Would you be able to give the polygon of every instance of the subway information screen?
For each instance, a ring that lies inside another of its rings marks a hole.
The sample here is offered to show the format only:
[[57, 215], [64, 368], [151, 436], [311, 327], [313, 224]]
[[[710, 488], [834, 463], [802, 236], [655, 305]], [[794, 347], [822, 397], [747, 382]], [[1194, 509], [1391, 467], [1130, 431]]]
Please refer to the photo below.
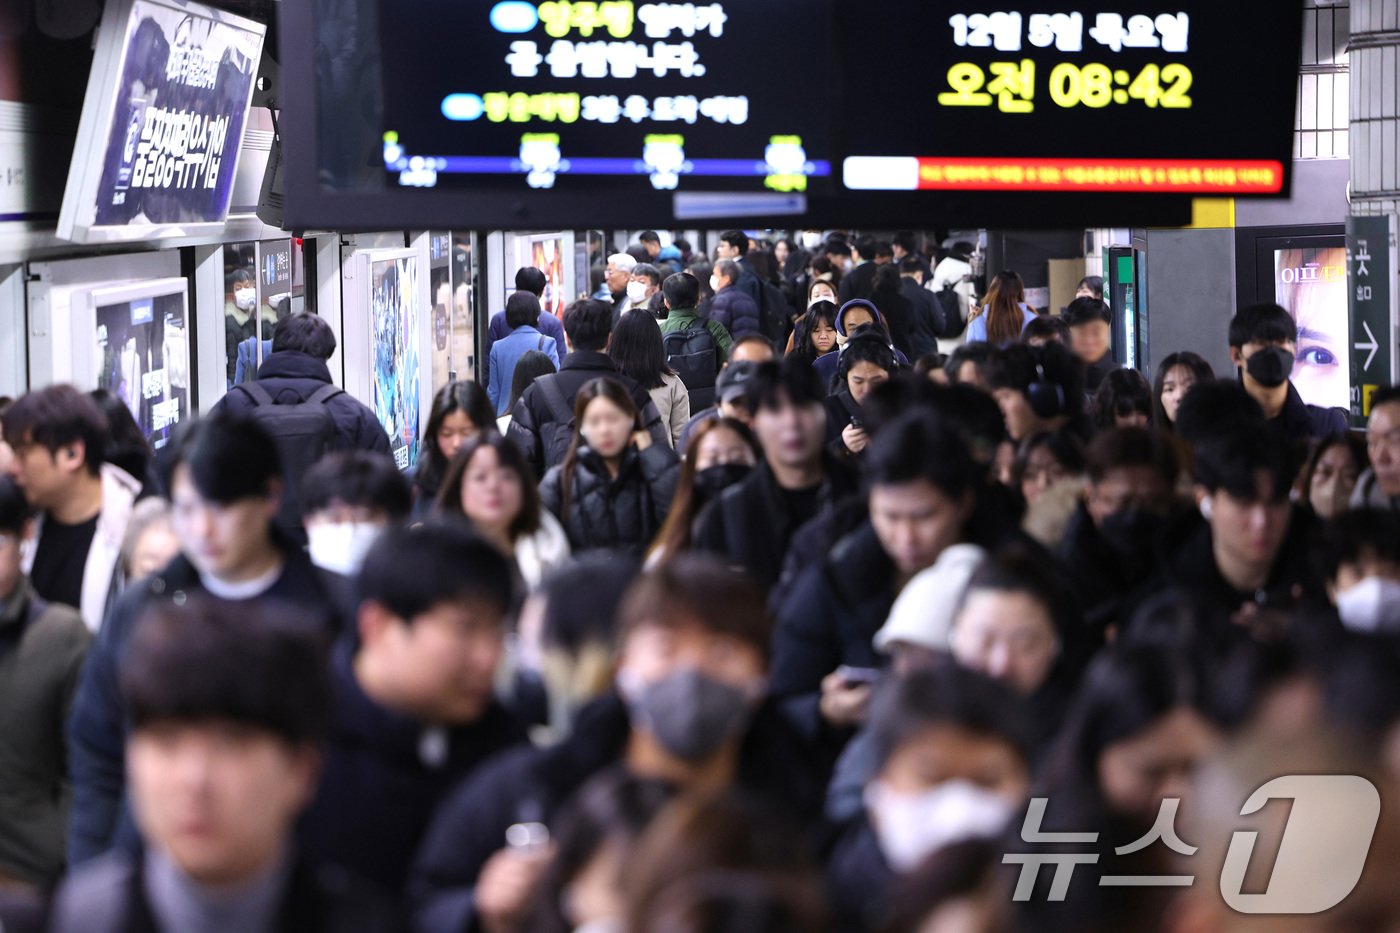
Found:
[[830, 185], [833, 126], [829, 80], [829, 8], [824, 0], [757, 0], [702, 3], [569, 2], [425, 2], [403, 0], [381, 7], [381, 37], [385, 48], [383, 161], [386, 170], [400, 186], [487, 185], [533, 190], [669, 192], [684, 189], [791, 193], [808, 191], [814, 183]]
[[842, 181], [850, 190], [1092, 192], [1218, 196], [1277, 195], [1284, 193], [1290, 156], [1301, 17], [1298, 4], [1234, 0], [1208, 3], [1122, 2], [1007, 6], [993, 3], [910, 2], [899, 3], [899, 30], [889, 29], [843, 4], [839, 12], [843, 59], [855, 59], [863, 48], [881, 48], [891, 60], [919, 65], [902, 71], [898, 95], [861, 94], [845, 102]]
[[284, 10], [291, 22], [286, 91], [293, 126], [315, 126], [315, 146], [289, 140], [289, 219], [304, 225], [471, 223], [482, 225], [663, 223], [667, 220], [806, 216], [815, 222], [910, 223], [941, 214], [1031, 224], [1082, 218], [1136, 220], [1196, 198], [1287, 195], [1302, 21], [1301, 3], [1272, 0], [1106, 0], [1008, 5], [926, 0], [720, 0], [702, 3], [542, 0], [314, 0]]

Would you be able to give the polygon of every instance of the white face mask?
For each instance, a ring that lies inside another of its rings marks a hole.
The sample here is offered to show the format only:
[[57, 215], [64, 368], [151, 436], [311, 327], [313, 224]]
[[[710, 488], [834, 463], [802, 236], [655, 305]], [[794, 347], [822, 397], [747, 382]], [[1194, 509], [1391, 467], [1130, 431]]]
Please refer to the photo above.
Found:
[[256, 290], [249, 288], [244, 289], [237, 289], [234, 293], [234, 303], [237, 308], [244, 311], [250, 311], [256, 305]]
[[711, 275], [709, 282], [711, 291], [717, 293], [720, 291], [724, 280], [717, 276]]
[[894, 791], [880, 781], [873, 781], [865, 790], [865, 800], [883, 854], [892, 869], [899, 874], [911, 872], [933, 853], [951, 844], [968, 839], [992, 837], [1003, 831], [1014, 814], [1014, 806], [1000, 795], [965, 780], [949, 780], [925, 792], [910, 795]]
[[1400, 583], [1391, 579], [1372, 576], [1337, 594], [1337, 605], [1339, 614], [1344, 625], [1350, 631], [1361, 633], [1388, 633], [1400, 631]]
[[647, 294], [648, 286], [646, 282], [633, 281], [629, 281], [626, 290], [628, 296], [633, 305], [637, 305], [645, 302], [648, 298]]
[[1211, 520], [1213, 513], [1212, 497], [1208, 496], [1204, 496], [1199, 505], [1199, 510], [1203, 518], [1208, 522]]
[[378, 525], [363, 523], [319, 523], [308, 527], [308, 548], [310, 558], [315, 565], [325, 570], [347, 576], [352, 576], [358, 573], [367, 554], [384, 529]]

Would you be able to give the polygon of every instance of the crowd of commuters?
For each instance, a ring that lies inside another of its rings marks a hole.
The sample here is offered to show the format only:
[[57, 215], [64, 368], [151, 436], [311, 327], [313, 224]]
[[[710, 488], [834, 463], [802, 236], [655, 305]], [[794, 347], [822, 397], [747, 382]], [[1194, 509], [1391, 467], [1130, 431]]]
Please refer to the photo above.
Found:
[[[0, 697], [0, 927], [24, 931], [414, 931], [418, 933], [1208, 931], [1242, 929], [1218, 879], [1246, 796], [1278, 774], [1363, 774], [1391, 800], [1400, 766], [1400, 388], [1374, 393], [1365, 432], [1349, 432], [1345, 413], [1307, 406], [1291, 383], [1297, 326], [1277, 305], [1242, 308], [1230, 324], [1228, 375], [1188, 351], [1166, 356], [1148, 376], [1114, 364], [1101, 281], [1088, 280], [1062, 315], [1037, 315], [1011, 271], [972, 292], [966, 243], [935, 264], [906, 236], [757, 247], [731, 230], [703, 279], [654, 236], [607, 260], [606, 297], [582, 298], [546, 324], [535, 270], [522, 270], [491, 347], [488, 383], [449, 384], [434, 397], [419, 463], [402, 474], [367, 409], [330, 385], [325, 326], [308, 314], [280, 321], [257, 377], [154, 454], [106, 402], [62, 384], [37, 389], [0, 409]], [[1396, 808], [1385, 806], [1355, 893], [1311, 930], [1392, 928], [1400, 921]], [[1046, 840], [1077, 867], [1026, 881], [1020, 865]], [[1314, 819], [1300, 848], [1325, 854], [1340, 843]], [[1115, 881], [1198, 874], [1194, 886]]]

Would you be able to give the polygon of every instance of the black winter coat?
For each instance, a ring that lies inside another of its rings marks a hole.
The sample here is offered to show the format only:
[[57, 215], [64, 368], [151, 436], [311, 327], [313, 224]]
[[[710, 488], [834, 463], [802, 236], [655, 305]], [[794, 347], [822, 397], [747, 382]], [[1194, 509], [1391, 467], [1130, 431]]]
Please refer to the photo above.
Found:
[[[506, 846], [506, 829], [517, 823], [536, 822], [551, 823], [565, 803], [593, 776], [623, 760], [630, 731], [628, 708], [618, 695], [610, 693], [581, 710], [572, 734], [555, 747], [514, 751], [489, 764], [455, 790], [436, 814], [412, 871], [408, 889], [413, 928], [422, 933], [445, 931], [464, 933], [478, 929], [473, 901], [474, 886], [487, 859]], [[808, 828], [819, 818], [822, 791], [827, 775], [781, 714], [766, 705], [757, 711], [741, 746], [737, 784]]]
[[348, 639], [337, 645], [331, 664], [336, 720], [327, 748], [324, 768], [316, 800], [303, 817], [298, 835], [304, 853], [316, 863], [336, 865], [395, 894], [402, 891], [411, 863], [435, 809], [448, 792], [494, 754], [527, 743], [525, 729], [494, 700], [477, 722], [444, 730], [439, 757], [424, 753], [426, 724], [380, 706], [363, 692], [353, 674], [354, 644]]
[[945, 316], [933, 293], [911, 278], [902, 277], [901, 293], [911, 304], [913, 311], [910, 329], [910, 350], [907, 354], [912, 361], [917, 361], [920, 357], [939, 352], [937, 335], [945, 330], [946, 325]]
[[[135, 826], [125, 805], [125, 762], [126, 712], [118, 681], [119, 661], [140, 619], [148, 607], [166, 599], [184, 601], [188, 594], [205, 592], [197, 571], [183, 555], [179, 555], [161, 572], [128, 588], [108, 613], [83, 666], [68, 723], [67, 738], [73, 802], [69, 825], [68, 863], [73, 866], [118, 845], [127, 846], [136, 838]], [[287, 550], [283, 573], [263, 595], [238, 603], [253, 606], [273, 604], [290, 609], [329, 634], [343, 627], [333, 616], [334, 604], [322, 578], [302, 551]]]
[[727, 288], [716, 294], [709, 308], [708, 318], [721, 323], [736, 341], [750, 334], [761, 333], [762, 329], [760, 307], [748, 293], [738, 288], [737, 286]]
[[550, 382], [557, 386], [572, 416], [575, 396], [582, 387], [593, 379], [606, 376], [616, 380], [627, 388], [641, 415], [642, 428], [650, 434], [654, 443], [670, 448], [669, 430], [648, 391], [619, 371], [612, 359], [604, 353], [593, 351], [575, 351], [564, 358], [558, 373], [540, 377], [524, 392], [512, 411], [512, 420], [506, 434], [520, 449], [538, 477], [543, 478], [548, 470], [560, 461], [551, 458], [541, 432], [557, 420], [543, 392], [543, 384]]
[[678, 461], [670, 446], [653, 443], [640, 454], [632, 446], [626, 449], [617, 477], [611, 477], [601, 458], [586, 447], [580, 448], [565, 509], [563, 465], [552, 467], [540, 486], [541, 501], [563, 524], [574, 553], [598, 549], [618, 550], [640, 555], [655, 537], [668, 513], [675, 494], [679, 471]]
[[[295, 404], [306, 401], [319, 390], [333, 382], [326, 362], [300, 351], [283, 350], [269, 355], [258, 370], [258, 383], [272, 398], [275, 404]], [[390, 440], [372, 409], [343, 391], [325, 403], [337, 427], [337, 444], [335, 450], [364, 450], [391, 455]], [[234, 386], [216, 405], [214, 412], [224, 411], [250, 418], [256, 407], [250, 395]]]
[[[766, 461], [761, 460], [751, 474], [704, 508], [697, 518], [692, 546], [696, 550], [726, 556], [731, 563], [744, 567], [766, 592], [778, 584], [795, 530], [811, 518], [791, 514], [782, 490]], [[823, 464], [823, 482], [818, 495], [818, 514], [829, 513], [839, 502], [859, 491], [859, 479], [849, 466], [826, 453]]]

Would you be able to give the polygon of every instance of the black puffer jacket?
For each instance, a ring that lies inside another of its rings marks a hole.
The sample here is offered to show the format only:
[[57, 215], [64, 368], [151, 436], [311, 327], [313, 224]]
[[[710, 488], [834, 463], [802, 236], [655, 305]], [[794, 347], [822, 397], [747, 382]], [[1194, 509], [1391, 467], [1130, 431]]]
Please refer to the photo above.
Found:
[[[323, 387], [332, 383], [331, 374], [325, 362], [311, 355], [297, 351], [283, 350], [268, 356], [258, 370], [258, 385], [267, 391], [276, 405], [295, 404], [306, 401]], [[371, 408], [347, 393], [343, 392], [325, 402], [336, 425], [338, 443], [336, 449], [361, 450], [391, 454], [390, 440]], [[235, 386], [215, 405], [215, 411], [227, 411], [243, 417], [251, 417], [256, 406], [251, 396]]]
[[597, 549], [617, 550], [640, 555], [658, 532], [668, 513], [678, 480], [678, 460], [670, 447], [653, 443], [640, 454], [632, 446], [627, 449], [616, 477], [611, 477], [602, 458], [585, 446], [580, 449], [565, 510], [563, 465], [551, 468], [541, 485], [541, 502], [563, 522], [574, 553]]
[[710, 306], [708, 317], [722, 324], [735, 340], [762, 331], [761, 313], [758, 305], [748, 293], [736, 287], [729, 287], [716, 294]]

